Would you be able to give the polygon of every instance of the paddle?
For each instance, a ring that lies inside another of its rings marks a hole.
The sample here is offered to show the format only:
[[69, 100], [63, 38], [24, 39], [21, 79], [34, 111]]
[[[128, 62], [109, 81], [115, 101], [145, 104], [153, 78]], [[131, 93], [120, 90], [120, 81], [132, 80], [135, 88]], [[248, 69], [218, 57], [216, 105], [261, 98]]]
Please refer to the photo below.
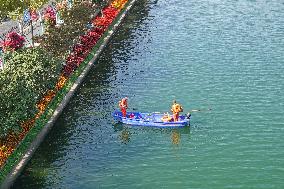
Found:
[[205, 111], [209, 111], [213, 109], [210, 108], [205, 110], [198, 109], [194, 109], [189, 111], [186, 115], [186, 116], [189, 120], [191, 116], [191, 112], [196, 112]]
[[[205, 111], [209, 111], [213, 110], [210, 108], [208, 109], [202, 109], [204, 110], [198, 109], [193, 109], [188, 112], [199, 112], [203, 111], [201, 112]], [[134, 111], [138, 110], [136, 109], [138, 108], [129, 108], [132, 109]], [[155, 113], [162, 113], [160, 112], [152, 112]]]
[[205, 109], [203, 110], [199, 109], [195, 109], [188, 111], [190, 112], [194, 112], [207, 111], [211, 111], [213, 109], [210, 108], [209, 109]]

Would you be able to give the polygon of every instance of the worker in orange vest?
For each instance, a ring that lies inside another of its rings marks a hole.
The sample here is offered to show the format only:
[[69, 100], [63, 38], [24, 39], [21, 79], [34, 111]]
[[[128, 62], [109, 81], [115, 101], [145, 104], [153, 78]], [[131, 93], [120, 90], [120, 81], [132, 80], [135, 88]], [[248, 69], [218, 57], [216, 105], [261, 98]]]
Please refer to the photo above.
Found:
[[128, 97], [124, 97], [123, 99], [119, 101], [119, 106], [122, 113], [122, 116], [125, 117], [126, 117], [126, 110], [128, 107], [128, 101], [127, 103]]
[[174, 100], [173, 103], [171, 110], [173, 114], [173, 116], [174, 122], [178, 121], [180, 111], [181, 112], [183, 112], [183, 109], [181, 105], [176, 102], [176, 100]]

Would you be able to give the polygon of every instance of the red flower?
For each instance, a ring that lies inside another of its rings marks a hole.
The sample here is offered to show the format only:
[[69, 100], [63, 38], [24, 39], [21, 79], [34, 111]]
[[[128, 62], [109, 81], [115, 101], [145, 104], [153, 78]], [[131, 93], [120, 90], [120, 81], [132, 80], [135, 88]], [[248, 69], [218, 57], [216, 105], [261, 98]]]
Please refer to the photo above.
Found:
[[11, 32], [7, 34], [3, 44], [4, 51], [11, 50], [13, 51], [21, 48], [24, 46], [25, 38], [17, 33], [15, 32]]
[[45, 22], [51, 25], [55, 25], [56, 23], [56, 14], [54, 10], [51, 6], [48, 6], [44, 11], [43, 17]]
[[74, 45], [72, 51], [72, 53], [68, 56], [66, 60], [66, 64], [63, 69], [63, 75], [67, 77], [71, 75], [79, 65], [83, 62], [85, 58], [92, 49], [103, 34], [106, 30], [107, 28], [113, 21], [118, 14], [119, 10], [111, 6], [110, 6], [103, 9], [103, 14], [102, 16], [98, 16], [91, 22], [94, 23], [96, 27], [89, 31], [87, 34], [80, 36], [80, 43]]

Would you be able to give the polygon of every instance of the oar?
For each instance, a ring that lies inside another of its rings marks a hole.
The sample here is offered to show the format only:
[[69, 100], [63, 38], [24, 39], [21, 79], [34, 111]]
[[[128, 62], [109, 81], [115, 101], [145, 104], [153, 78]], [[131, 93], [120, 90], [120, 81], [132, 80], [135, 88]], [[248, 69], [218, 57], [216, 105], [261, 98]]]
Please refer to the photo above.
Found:
[[213, 109], [210, 108], [208, 109], [202, 110], [198, 109], [194, 109], [189, 111], [190, 112], [194, 112], [207, 111], [211, 111]]

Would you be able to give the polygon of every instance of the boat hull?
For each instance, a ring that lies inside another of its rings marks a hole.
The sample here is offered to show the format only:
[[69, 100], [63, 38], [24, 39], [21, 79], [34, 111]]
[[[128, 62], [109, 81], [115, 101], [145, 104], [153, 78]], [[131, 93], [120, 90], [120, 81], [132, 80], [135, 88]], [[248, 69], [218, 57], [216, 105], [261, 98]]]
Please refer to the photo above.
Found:
[[165, 115], [161, 113], [155, 113], [157, 112], [151, 113], [131, 112], [127, 112], [127, 113], [126, 117], [123, 117], [121, 112], [120, 111], [116, 111], [113, 113], [113, 117], [115, 120], [124, 124], [135, 126], [157, 127], [165, 128], [168, 127], [184, 127], [189, 126], [190, 122], [190, 118], [187, 116], [181, 115], [179, 116], [179, 120], [175, 122], [171, 121], [162, 121], [162, 117]]

